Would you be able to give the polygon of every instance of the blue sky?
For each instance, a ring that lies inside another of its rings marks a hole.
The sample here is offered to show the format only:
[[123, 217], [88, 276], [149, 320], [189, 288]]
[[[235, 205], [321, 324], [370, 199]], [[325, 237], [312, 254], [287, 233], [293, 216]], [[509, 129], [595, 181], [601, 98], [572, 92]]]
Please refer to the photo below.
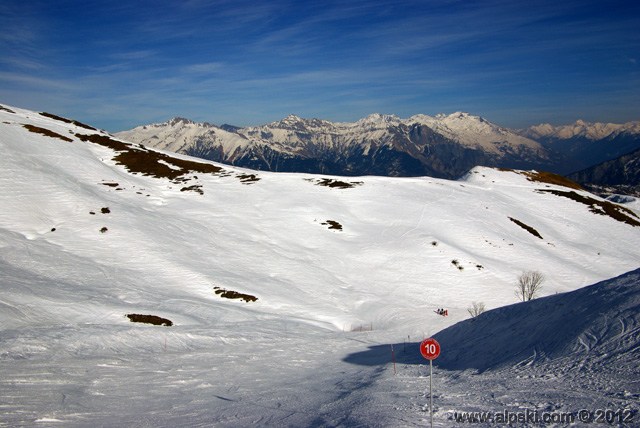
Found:
[[519, 127], [545, 122], [561, 124], [580, 120], [622, 122], [640, 119], [640, 1], [530, 1], [496, 0], [372, 1], [346, 0], [334, 1], [238, 0], [128, 1], [2, 0], [0, 8], [0, 103], [64, 115], [114, 132], [179, 116], [217, 124], [256, 125], [280, 119], [289, 114], [339, 121], [353, 121], [375, 112], [402, 116], [468, 111], [504, 126]]

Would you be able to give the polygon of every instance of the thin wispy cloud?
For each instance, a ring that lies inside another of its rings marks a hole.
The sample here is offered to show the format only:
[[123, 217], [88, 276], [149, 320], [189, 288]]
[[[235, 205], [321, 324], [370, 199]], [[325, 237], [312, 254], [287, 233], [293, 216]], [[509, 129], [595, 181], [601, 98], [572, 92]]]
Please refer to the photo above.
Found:
[[220, 62], [208, 62], [206, 63], [192, 64], [184, 66], [182, 69], [185, 73], [192, 74], [206, 74], [217, 73], [224, 68], [224, 63]]
[[157, 50], [152, 50], [146, 49], [148, 50], [143, 50], [121, 51], [115, 52], [109, 55], [112, 59], [117, 61], [126, 60], [143, 60], [157, 55]]
[[30, 88], [46, 90], [48, 89], [59, 90], [74, 90], [78, 89], [78, 85], [65, 79], [56, 79], [37, 77], [26, 75], [21, 73], [5, 72], [0, 71], [0, 81], [15, 85], [22, 85]]
[[23, 55], [12, 55], [10, 54], [5, 56], [0, 57], [0, 62], [5, 64], [11, 68], [20, 69], [35, 70], [39, 70], [44, 69], [45, 65], [42, 61], [37, 58], [33, 58]]
[[[180, 2], [111, 2], [99, 0], [50, 2], [7, 0], [0, 7], [0, 46], [4, 54], [0, 59], [0, 100], [21, 105], [20, 90], [29, 94], [29, 100], [62, 98], [61, 91], [67, 91], [59, 113], [90, 122], [108, 122], [114, 131], [134, 126], [149, 119], [162, 120], [185, 112], [207, 121], [255, 124], [291, 113], [342, 120], [356, 119], [377, 110], [389, 113], [433, 113], [468, 109], [506, 126], [522, 126], [527, 111], [548, 111], [548, 121], [580, 117], [593, 121], [619, 113], [619, 122], [640, 118], [639, 104], [630, 100], [640, 97], [637, 81], [637, 53], [640, 49], [640, 6], [630, 2], [585, 0], [515, 2], [504, 0], [366, 1], [306, 3], [277, 0], [258, 2], [231, 0], [188, 0]], [[111, 108], [106, 119], [104, 107], [91, 109], [88, 101], [66, 102], [74, 95]]]

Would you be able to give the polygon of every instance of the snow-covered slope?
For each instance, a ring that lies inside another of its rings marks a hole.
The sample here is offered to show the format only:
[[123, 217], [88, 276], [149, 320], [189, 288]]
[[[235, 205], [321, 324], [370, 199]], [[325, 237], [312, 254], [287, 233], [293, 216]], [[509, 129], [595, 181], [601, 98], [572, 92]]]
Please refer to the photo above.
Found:
[[[612, 280], [608, 280], [572, 292], [554, 295], [498, 309], [452, 326], [438, 333], [435, 338], [449, 351], [437, 362], [440, 367], [451, 369], [476, 369], [482, 371], [502, 367], [552, 363], [557, 369], [567, 370], [578, 369], [592, 371], [614, 365], [623, 373], [632, 372], [640, 358], [640, 268]], [[486, 349], [484, 353], [469, 355], [466, 347]]]
[[[39, 423], [66, 425], [246, 426], [252, 424], [275, 426], [424, 426], [423, 408], [404, 404], [423, 400], [424, 388], [393, 377], [386, 347], [387, 362], [368, 366], [345, 358], [371, 346], [417, 340], [467, 318], [466, 309], [472, 301], [483, 301], [490, 309], [514, 303], [513, 285], [520, 271], [537, 268], [547, 276], [544, 295], [573, 290], [635, 269], [640, 259], [640, 228], [636, 214], [582, 191], [553, 184], [554, 178], [543, 174], [476, 168], [460, 181], [419, 178], [361, 177], [350, 179], [302, 174], [259, 173], [129, 144], [94, 129], [52, 116], [6, 106], [0, 108], [0, 349], [2, 412], [0, 421], [11, 426]], [[155, 315], [172, 321], [172, 327], [131, 323], [126, 314]], [[448, 307], [449, 317], [437, 316], [434, 308]], [[235, 292], [249, 301], [228, 299]], [[449, 425], [442, 413], [438, 423]]]
[[[438, 426], [563, 426], [591, 426], [595, 423], [621, 427], [636, 427], [640, 416], [637, 370], [640, 351], [640, 270], [636, 269], [620, 276], [580, 289], [488, 311], [473, 319], [465, 320], [435, 334], [443, 353], [435, 360], [434, 379], [436, 418]], [[422, 366], [425, 361], [418, 354], [418, 343], [396, 343], [399, 390], [410, 390], [424, 387], [428, 379]], [[390, 345], [371, 345], [367, 350], [348, 355], [345, 360], [363, 366], [375, 366], [386, 362], [385, 355]], [[406, 395], [399, 404], [404, 409], [425, 409], [426, 396], [421, 400]]]

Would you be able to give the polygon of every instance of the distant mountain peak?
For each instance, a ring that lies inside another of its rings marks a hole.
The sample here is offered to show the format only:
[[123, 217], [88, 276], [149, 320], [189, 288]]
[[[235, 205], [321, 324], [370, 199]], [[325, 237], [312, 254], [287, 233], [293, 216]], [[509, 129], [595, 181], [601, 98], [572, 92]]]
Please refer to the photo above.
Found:
[[457, 118], [459, 119], [471, 117], [476, 117], [469, 113], [460, 111], [458, 111], [448, 115], [449, 118]]
[[492, 123], [484, 118], [483, 117], [466, 112], [459, 111], [446, 115], [439, 115], [441, 120], [450, 121], [455, 121], [453, 120], [462, 121], [476, 122], [485, 123]]
[[281, 121], [286, 122], [297, 122], [304, 121], [304, 119], [294, 114], [289, 114]]
[[319, 119], [306, 119], [294, 114], [290, 114], [282, 119], [263, 126], [284, 127], [284, 128], [305, 126], [318, 120]]
[[206, 128], [217, 128], [217, 126], [208, 122], [198, 122], [182, 117], [175, 117], [163, 123], [157, 124], [157, 126], [161, 126], [176, 127], [181, 128], [186, 126]]
[[380, 121], [378, 120], [387, 121], [395, 121], [400, 120], [400, 119], [397, 115], [393, 114], [371, 113], [373, 114], [370, 114], [363, 119], [368, 120], [375, 120]]
[[181, 124], [194, 124], [195, 122], [189, 119], [182, 117], [175, 117], [166, 122], [171, 126], [173, 126]]
[[365, 117], [357, 121], [356, 124], [363, 125], [379, 125], [398, 124], [402, 121], [397, 115], [391, 114], [372, 113]]
[[220, 125], [219, 128], [228, 132], [235, 133], [237, 133], [238, 130], [242, 129], [242, 127], [237, 126], [225, 123], [225, 124]]
[[324, 120], [315, 118], [307, 119], [294, 114], [290, 114], [281, 120], [257, 127], [250, 127], [247, 129], [255, 129], [274, 128], [297, 131], [304, 132], [310, 132], [322, 128], [329, 128], [333, 126], [331, 122]]

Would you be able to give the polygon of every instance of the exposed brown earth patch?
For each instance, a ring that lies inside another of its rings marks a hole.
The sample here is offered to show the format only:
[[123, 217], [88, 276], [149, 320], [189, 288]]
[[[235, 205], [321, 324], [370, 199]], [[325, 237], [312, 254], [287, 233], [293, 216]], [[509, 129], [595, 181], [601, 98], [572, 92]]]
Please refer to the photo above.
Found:
[[23, 124], [23, 127], [31, 132], [43, 135], [50, 137], [59, 139], [66, 142], [72, 142], [72, 139], [52, 131], [48, 129], [28, 124]]
[[216, 286], [214, 289], [216, 294], [223, 298], [232, 299], [238, 299], [242, 300], [246, 302], [251, 302], [259, 300], [257, 297], [243, 293], [240, 293], [236, 291], [231, 290], [227, 290]]
[[45, 112], [41, 112], [40, 115], [46, 117], [62, 122], [76, 125], [76, 126], [91, 130], [97, 131], [97, 129], [90, 126], [77, 121], [69, 119], [49, 113]]
[[574, 191], [563, 191], [548, 189], [538, 189], [537, 192], [542, 193], [551, 193], [557, 196], [565, 197], [588, 206], [590, 211], [596, 214], [608, 216], [618, 221], [629, 224], [635, 227], [640, 225], [637, 215], [632, 211], [627, 208], [618, 205], [608, 201], [603, 201], [587, 196], [579, 194]]
[[200, 194], [203, 195], [204, 193], [202, 189], [202, 185], [192, 185], [190, 186], [184, 187], [180, 189], [181, 192], [190, 191], [192, 191]]
[[327, 220], [324, 222], [320, 224], [324, 225], [328, 225], [329, 226], [328, 229], [338, 230], [342, 230], [343, 229], [342, 225], [338, 222], [333, 220]]
[[240, 181], [242, 184], [246, 184], [249, 185], [254, 183], [261, 180], [261, 179], [254, 174], [240, 174], [236, 176]]
[[583, 188], [577, 183], [567, 178], [557, 174], [547, 172], [529, 171], [522, 172], [529, 181], [545, 183], [571, 188], [579, 190], [583, 190]]
[[543, 239], [543, 238], [536, 229], [518, 220], [511, 217], [508, 217], [510, 220], [519, 226], [533, 235], [541, 239]]
[[1, 110], [11, 113], [15, 114], [15, 112], [10, 109], [5, 107], [1, 105], [0, 106], [0, 110]]
[[184, 176], [190, 173], [206, 173], [217, 175], [224, 171], [223, 168], [210, 164], [175, 158], [165, 154], [144, 148], [143, 146], [134, 146], [114, 139], [105, 135], [94, 134], [90, 135], [76, 134], [77, 137], [83, 141], [98, 144], [110, 148], [118, 153], [113, 159], [117, 163], [126, 167], [129, 172], [161, 178], [166, 178], [175, 182], [180, 183], [188, 180]]
[[364, 184], [360, 181], [354, 182], [348, 182], [334, 179], [324, 178], [322, 179], [307, 179], [305, 180], [310, 181], [317, 185], [326, 187], [344, 189], [351, 188]]
[[145, 323], [155, 325], [171, 326], [173, 325], [172, 321], [168, 320], [168, 319], [153, 315], [131, 314], [127, 314], [127, 316], [131, 322]]
[[578, 190], [585, 190], [579, 184], [563, 176], [553, 173], [541, 171], [520, 171], [507, 168], [496, 168], [500, 171], [507, 172], [512, 172], [523, 175], [530, 181], [556, 185], [571, 188]]

